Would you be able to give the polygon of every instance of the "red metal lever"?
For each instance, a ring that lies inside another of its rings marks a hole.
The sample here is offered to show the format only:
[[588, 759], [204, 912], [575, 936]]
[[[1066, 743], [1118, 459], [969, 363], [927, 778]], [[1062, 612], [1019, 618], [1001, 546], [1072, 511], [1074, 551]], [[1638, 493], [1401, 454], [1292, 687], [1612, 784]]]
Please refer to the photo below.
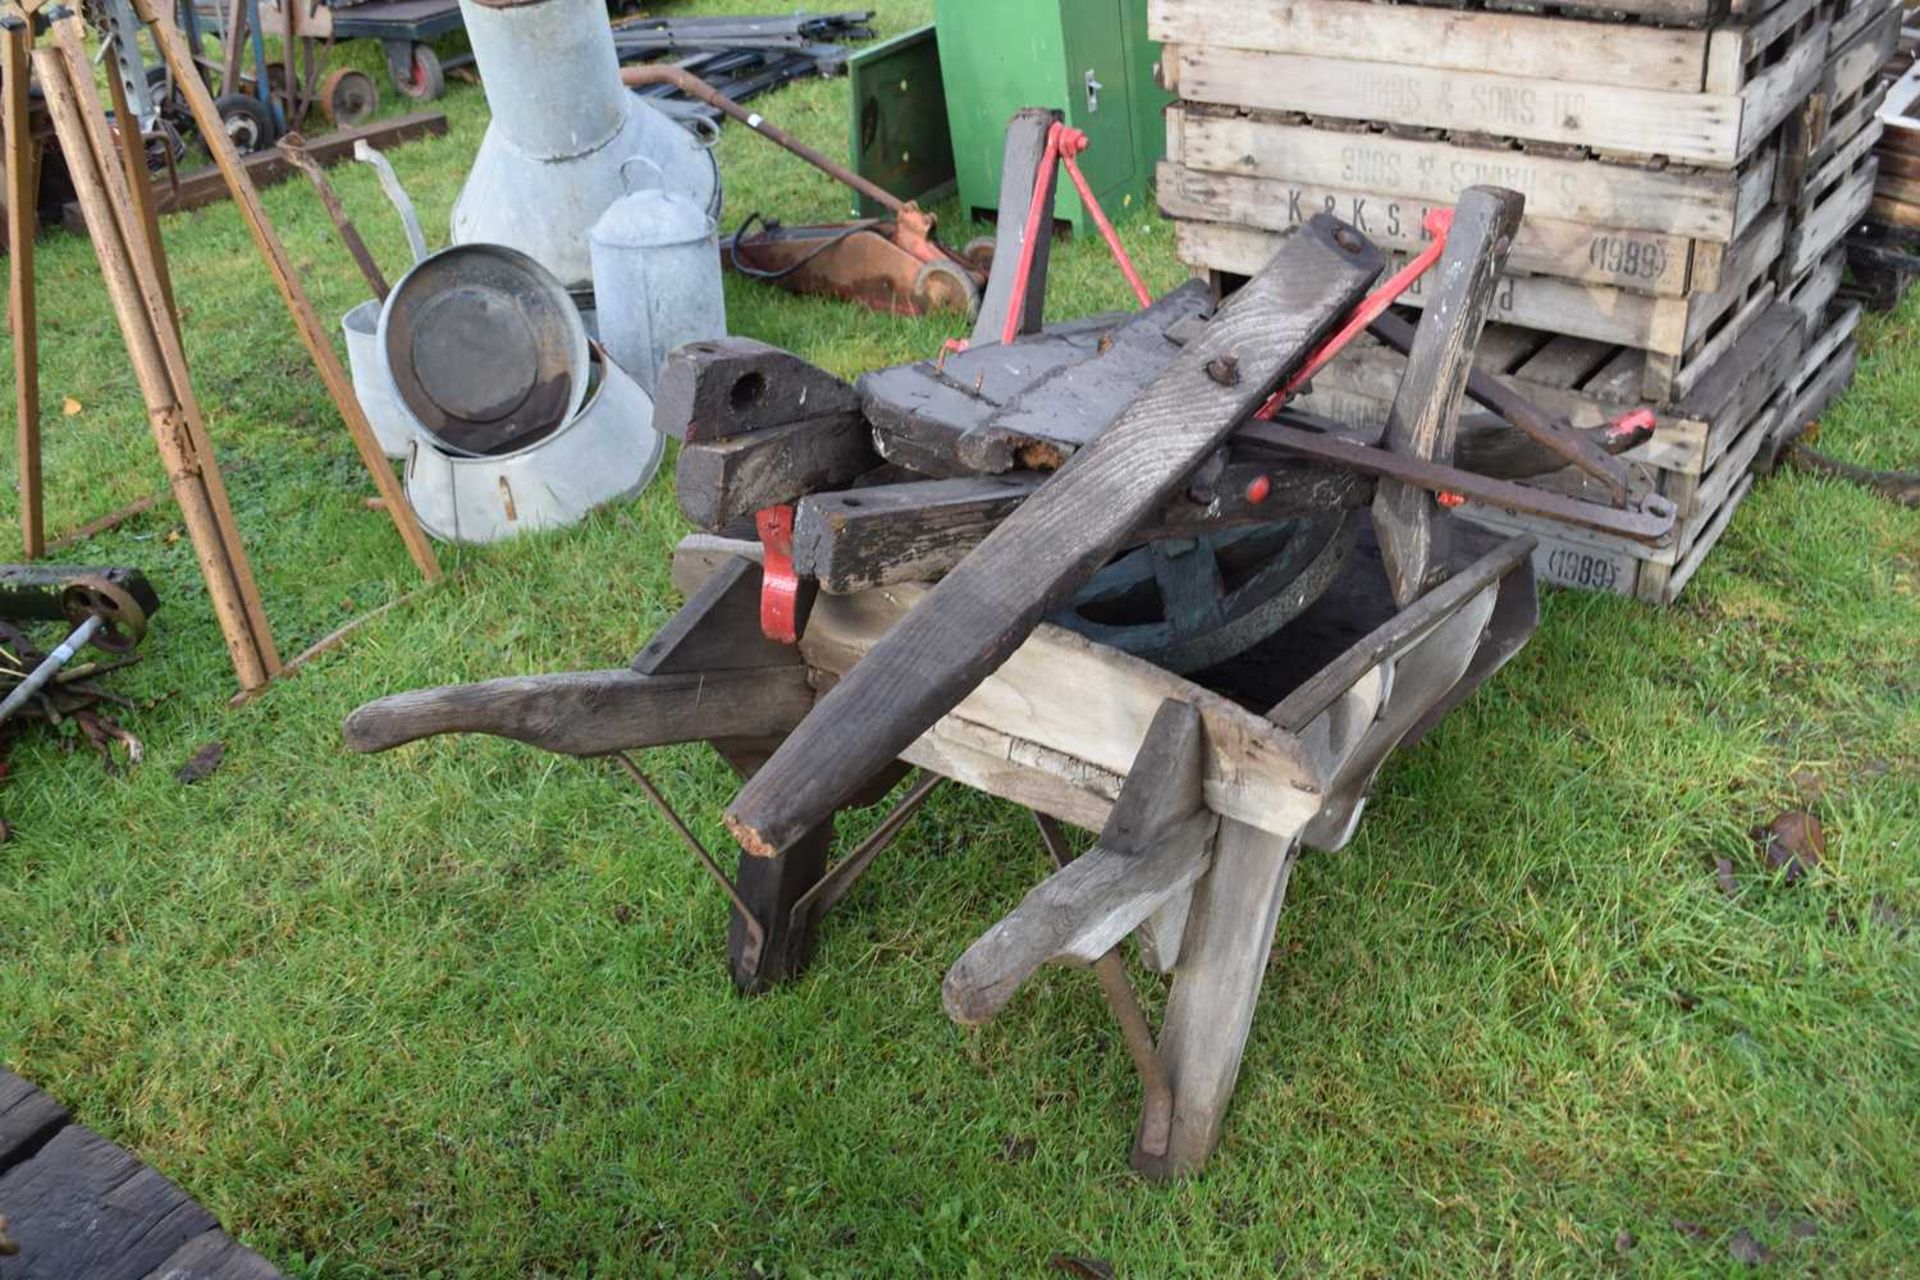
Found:
[[1340, 328], [1312, 353], [1301, 367], [1288, 381], [1254, 416], [1269, 420], [1299, 388], [1305, 384], [1437, 262], [1443, 252], [1453, 218], [1453, 208], [1443, 207], [1430, 209], [1423, 220], [1423, 228], [1432, 239], [1426, 248], [1359, 304]]
[[790, 503], [764, 508], [755, 515], [756, 530], [763, 546], [763, 577], [760, 610], [761, 629], [768, 638], [784, 644], [796, 644], [798, 637], [798, 600], [800, 583], [792, 561], [794, 508]]

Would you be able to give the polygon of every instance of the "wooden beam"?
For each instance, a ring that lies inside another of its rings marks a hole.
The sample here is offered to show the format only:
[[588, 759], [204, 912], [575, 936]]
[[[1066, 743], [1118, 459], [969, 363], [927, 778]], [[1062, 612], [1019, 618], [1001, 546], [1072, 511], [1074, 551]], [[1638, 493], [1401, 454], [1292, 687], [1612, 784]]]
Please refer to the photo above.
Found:
[[[324, 166], [352, 159], [354, 144], [363, 140], [382, 151], [421, 138], [445, 136], [448, 126], [444, 113], [418, 112], [339, 130], [306, 141], [309, 154]], [[217, 166], [208, 166], [178, 175], [176, 181], [155, 187], [155, 212], [160, 215], [189, 211], [227, 200], [230, 194], [225, 178]], [[257, 189], [277, 184], [300, 172], [278, 148], [241, 156], [238, 162]], [[87, 234], [78, 203], [68, 203], [63, 210], [64, 227], [76, 234]]]
[[33, 240], [35, 225], [35, 142], [31, 135], [28, 56], [32, 41], [31, 26], [17, 18], [0, 31], [4, 49], [5, 194], [9, 264], [9, 323], [13, 346], [18, 477], [24, 556], [35, 560], [45, 552], [40, 423], [40, 398]]
[[966, 951], [943, 980], [942, 1002], [950, 1017], [964, 1025], [978, 1025], [997, 1015], [1024, 981], [1044, 963], [1091, 966], [1168, 901], [1183, 894], [1206, 869], [1217, 818], [1206, 809], [1203, 791], [1204, 731], [1199, 712], [1192, 704], [1169, 698], [1156, 715], [1096, 846], [1040, 883]]
[[750, 853], [770, 857], [814, 825], [959, 702], [1014, 652], [1046, 614], [1059, 607], [1241, 422], [1252, 413], [1364, 294], [1381, 269], [1381, 256], [1358, 233], [1330, 218], [1317, 218], [1284, 243], [1266, 269], [1233, 296], [1204, 330], [1110, 428], [1002, 524], [834, 689], [737, 796], [727, 815], [728, 828]]
[[676, 470], [676, 495], [682, 512], [694, 525], [714, 531], [768, 506], [791, 502], [815, 490], [839, 488], [880, 464], [865, 419], [854, 410], [800, 420], [748, 434], [686, 445], [681, 449]]
[[117, 159], [111, 147], [95, 147], [82, 103], [87, 92], [74, 83], [92, 72], [83, 57], [76, 68], [67, 49], [46, 46], [33, 52], [33, 62], [70, 174], [92, 230], [92, 241], [148, 415], [150, 428], [182, 512], [237, 677], [243, 689], [259, 688], [278, 668], [279, 662], [239, 536], [186, 374], [177, 336], [166, 319], [147, 256], [150, 247], [136, 228], [130, 236], [130, 199], [116, 188]]
[[852, 386], [789, 352], [747, 337], [725, 337], [686, 344], [668, 353], [658, 378], [653, 428], [690, 444], [718, 440], [857, 409], [859, 402]]
[[508, 738], [562, 754], [591, 757], [640, 748], [715, 739], [757, 737], [785, 733], [801, 720], [814, 701], [803, 667], [648, 676], [624, 669], [507, 678], [401, 693], [363, 705], [349, 716], [342, 730], [347, 747], [360, 753], [380, 752], [426, 737], [451, 733], [479, 733]]
[[[1400, 455], [1451, 464], [1460, 405], [1494, 289], [1524, 209], [1525, 198], [1512, 190], [1475, 186], [1461, 193], [1443, 255], [1434, 270], [1429, 304], [1414, 337], [1405, 373], [1389, 414], [1384, 447]], [[1382, 479], [1374, 491], [1373, 521], [1396, 602], [1404, 609], [1430, 585], [1433, 574], [1445, 566], [1444, 526], [1435, 526], [1435, 495], [1397, 480]]]

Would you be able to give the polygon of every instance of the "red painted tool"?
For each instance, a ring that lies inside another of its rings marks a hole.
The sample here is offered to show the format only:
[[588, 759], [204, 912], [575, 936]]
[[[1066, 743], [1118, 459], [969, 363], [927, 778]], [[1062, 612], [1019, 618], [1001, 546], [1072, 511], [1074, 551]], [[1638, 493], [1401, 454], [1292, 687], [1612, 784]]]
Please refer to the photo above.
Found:
[[796, 644], [798, 639], [798, 605], [800, 585], [792, 560], [794, 521], [794, 507], [789, 503], [764, 508], [755, 515], [756, 530], [763, 547], [763, 576], [760, 609], [761, 630], [767, 638], [786, 644]]

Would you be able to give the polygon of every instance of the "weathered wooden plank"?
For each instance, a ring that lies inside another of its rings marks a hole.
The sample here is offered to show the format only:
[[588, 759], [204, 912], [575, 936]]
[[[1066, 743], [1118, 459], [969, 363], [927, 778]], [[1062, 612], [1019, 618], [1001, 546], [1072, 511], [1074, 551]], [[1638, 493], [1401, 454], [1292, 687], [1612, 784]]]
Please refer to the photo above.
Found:
[[1222, 820], [1211, 866], [1196, 888], [1183, 947], [1166, 1010], [1159, 1048], [1174, 1095], [1173, 1127], [1166, 1152], [1151, 1154], [1137, 1139], [1132, 1164], [1150, 1177], [1165, 1178], [1197, 1173], [1215, 1149], [1238, 1075], [1288, 882], [1298, 849], [1297, 836], [1263, 832], [1236, 821]]
[[1599, 84], [1630, 84], [1643, 89], [1688, 92], [1703, 89], [1709, 33], [1612, 22], [1584, 22], [1571, 17], [1476, 11], [1462, 8], [1406, 4], [1382, 5], [1359, 0], [1249, 0], [1234, 6], [1231, 21], [1224, 21], [1217, 0], [1151, 0], [1148, 11], [1149, 38], [1163, 43], [1224, 46], [1289, 54], [1341, 56], [1391, 62], [1418, 60], [1423, 66], [1456, 71], [1515, 72], [1540, 79]]
[[[1510, 190], [1474, 186], [1461, 194], [1442, 257], [1430, 277], [1434, 286], [1430, 304], [1415, 332], [1406, 370], [1389, 415], [1384, 448], [1398, 455], [1449, 464], [1453, 459], [1458, 413], [1476, 347], [1509, 246], [1522, 217], [1525, 198]], [[1404, 608], [1425, 591], [1446, 563], [1445, 526], [1434, 521], [1438, 508], [1431, 492], [1386, 478], [1377, 485], [1371, 511], [1385, 569], [1397, 603]]]
[[748, 851], [768, 857], [812, 825], [962, 699], [1016, 650], [1040, 619], [1060, 605], [1236, 426], [1260, 404], [1357, 301], [1380, 272], [1380, 255], [1358, 233], [1330, 218], [1314, 220], [1287, 240], [1264, 270], [1224, 304], [1219, 314], [1122, 416], [1003, 523], [859, 666], [835, 687], [728, 808], [727, 826]]
[[143, 1279], [146, 1280], [281, 1280], [282, 1273], [264, 1258], [236, 1242], [222, 1230], [208, 1230], [185, 1243]]
[[630, 663], [630, 670], [643, 675], [693, 674], [710, 671], [792, 666], [801, 662], [796, 648], [768, 638], [760, 626], [761, 565], [744, 557], [730, 556], [647, 643]]
[[[1003, 151], [994, 261], [1000, 269], [990, 273], [970, 340], [971, 344], [999, 343], [1002, 337], [1018, 273], [1040, 162], [1044, 154], [1047, 135], [1057, 116], [1047, 108], [1029, 107], [1017, 111], [1007, 127]], [[1050, 174], [1017, 335], [1039, 333], [1043, 323], [1054, 208], [1058, 186], [1057, 175]]]
[[778, 735], [798, 724], [814, 703], [804, 668], [798, 666], [651, 676], [624, 669], [516, 677], [400, 693], [365, 704], [349, 716], [342, 731], [347, 747], [358, 752], [380, 752], [429, 736], [450, 733], [481, 733], [504, 737], [563, 754], [589, 757], [638, 748], [704, 740]]
[[[56, 1100], [15, 1074], [0, 1068], [0, 1174], [27, 1158], [69, 1121], [68, 1112]], [[0, 1203], [0, 1213], [6, 1207]]]
[[1180, 345], [1168, 337], [1169, 330], [1189, 318], [1198, 318], [1212, 309], [1211, 291], [1204, 281], [1190, 280], [1154, 301], [1153, 305], [1118, 327], [1089, 359], [1050, 370], [1009, 398], [983, 422], [962, 435], [955, 448], [961, 463], [978, 472], [1002, 472], [1018, 464], [1034, 469], [1052, 469], [1114, 422], [1133, 400], [1179, 353]]
[[[1316, 212], [1328, 212], [1349, 222], [1381, 247], [1415, 254], [1425, 246], [1424, 221], [1429, 211], [1452, 203], [1204, 171], [1168, 161], [1159, 166], [1157, 190], [1161, 211], [1172, 218], [1240, 224], [1275, 231], [1289, 230]], [[1693, 288], [1711, 288], [1713, 280], [1694, 280], [1695, 242], [1687, 237], [1591, 226], [1534, 216], [1530, 211], [1515, 239], [1508, 261], [1512, 270], [1605, 284], [1663, 296], [1684, 296]]]
[[690, 443], [718, 440], [857, 409], [859, 403], [851, 385], [791, 353], [750, 338], [732, 336], [686, 344], [669, 352], [659, 374], [652, 428]]
[[1468, 185], [1502, 185], [1526, 195], [1530, 215], [1596, 226], [1678, 235], [1724, 243], [1732, 241], [1754, 211], [1746, 191], [1756, 168], [1764, 168], [1769, 194], [1772, 165], [1748, 166], [1748, 171], [1652, 169], [1565, 159], [1382, 134], [1351, 134], [1266, 119], [1214, 114], [1207, 108], [1183, 104], [1168, 111], [1170, 155], [1195, 169], [1288, 181], [1308, 186], [1370, 192], [1446, 204]]
[[[1012, 656], [900, 754], [906, 759], [1084, 827], [1100, 830], [1159, 708], [1169, 697], [1194, 703], [1206, 727], [1204, 790], [1210, 810], [1264, 829], [1298, 830], [1315, 807], [1318, 776], [1295, 738], [1243, 707], [1165, 670], [1050, 624], [1040, 624]], [[802, 653], [820, 681], [849, 672], [929, 595], [930, 588], [905, 584], [847, 596], [821, 596], [801, 643]], [[1033, 776], [1030, 789], [1007, 791], [1024, 770]]]
[[1538, 78], [1510, 69], [1479, 71], [1328, 56], [1272, 53], [1205, 43], [1167, 47], [1162, 65], [1172, 64], [1182, 100], [1280, 112], [1300, 112], [1573, 145], [1619, 153], [1668, 157], [1678, 162], [1730, 168], [1747, 158], [1809, 89], [1822, 71], [1823, 47], [1811, 41], [1797, 45], [1780, 63], [1738, 92], [1677, 91]]
[[87, 1280], [144, 1280], [181, 1246], [217, 1226], [213, 1216], [156, 1171], [83, 1126], [65, 1126], [32, 1157], [0, 1177], [0, 1200], [21, 1253], [5, 1263], [9, 1280], [62, 1280], [86, 1276]]
[[822, 590], [843, 594], [893, 582], [928, 581], [947, 572], [1036, 489], [1041, 478], [1030, 473], [913, 482], [811, 496], [801, 501], [796, 512], [793, 559], [797, 573], [819, 579]]
[[1037, 885], [1018, 906], [973, 943], [948, 972], [942, 986], [943, 1005], [951, 1018], [964, 1025], [981, 1025], [1000, 1011], [1025, 979], [1047, 962], [1088, 966], [1101, 958], [1165, 903], [1184, 892], [1204, 872], [1217, 819], [1206, 810], [1203, 789], [1204, 732], [1198, 712], [1191, 704], [1169, 699], [1157, 713], [1096, 846]]
[[843, 486], [880, 464], [865, 417], [853, 410], [802, 420], [744, 435], [684, 446], [678, 456], [675, 490], [682, 513], [698, 527], [716, 530], [768, 506], [790, 502], [812, 491]]

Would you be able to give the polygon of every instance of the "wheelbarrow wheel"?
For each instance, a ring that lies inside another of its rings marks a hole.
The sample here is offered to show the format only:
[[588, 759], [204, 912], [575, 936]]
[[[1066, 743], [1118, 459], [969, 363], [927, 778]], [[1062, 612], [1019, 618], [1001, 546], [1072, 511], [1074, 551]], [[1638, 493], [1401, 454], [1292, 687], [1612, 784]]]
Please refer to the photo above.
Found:
[[962, 313], [970, 320], [977, 316], [981, 300], [980, 290], [971, 277], [960, 267], [941, 259], [924, 262], [917, 271], [912, 288], [912, 299], [922, 313], [941, 311]]
[[443, 95], [445, 88], [445, 74], [440, 58], [428, 44], [414, 43], [407, 49], [404, 61], [389, 55], [389, 74], [395, 89], [404, 96], [417, 101], [428, 102], [436, 100]]
[[236, 93], [220, 96], [215, 105], [230, 140], [238, 153], [244, 155], [260, 151], [273, 144], [275, 129], [270, 109], [258, 99], [246, 94]]
[[322, 108], [330, 122], [337, 127], [350, 127], [360, 125], [371, 119], [378, 109], [379, 99], [374, 80], [364, 72], [351, 68], [336, 68], [324, 81], [321, 97]]
[[992, 237], [977, 237], [968, 241], [962, 251], [961, 256], [970, 264], [983, 274], [990, 274], [995, 254], [996, 240]]

